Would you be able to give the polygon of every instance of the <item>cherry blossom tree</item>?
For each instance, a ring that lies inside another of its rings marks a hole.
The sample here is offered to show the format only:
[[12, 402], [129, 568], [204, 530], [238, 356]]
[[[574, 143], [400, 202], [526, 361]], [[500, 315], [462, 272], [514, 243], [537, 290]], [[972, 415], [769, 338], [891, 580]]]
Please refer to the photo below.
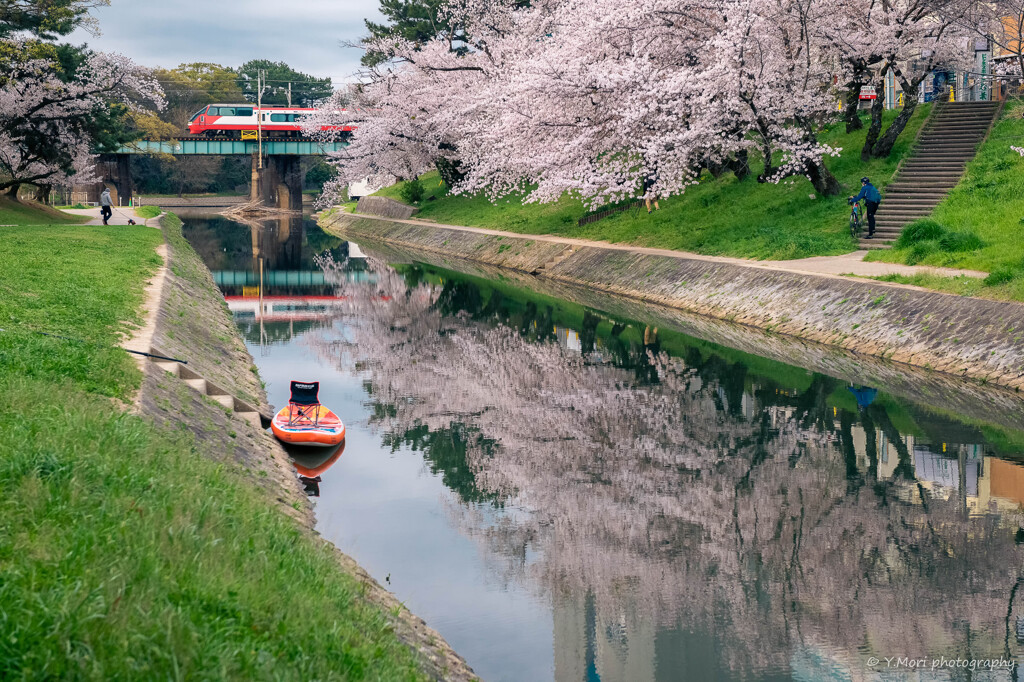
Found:
[[[88, 179], [94, 159], [95, 146], [100, 142], [118, 143], [126, 139], [126, 131], [118, 126], [121, 116], [144, 105], [163, 107], [163, 96], [159, 86], [146, 69], [117, 54], [91, 53], [70, 69], [53, 59], [7, 59], [5, 72], [0, 77], [0, 190], [13, 195], [20, 184], [29, 183], [48, 185]], [[5, 46], [25, 53], [29, 51], [24, 44], [9, 42]]]
[[[820, 195], [835, 195], [841, 190], [824, 160], [841, 152], [817, 140], [822, 126], [835, 119], [842, 87], [858, 90], [891, 71], [910, 94], [937, 65], [953, 65], [964, 56], [964, 32], [956, 22], [970, 3], [965, 0], [851, 0], [639, 0], [627, 3], [610, 0], [451, 0], [444, 10], [448, 25], [460, 27], [458, 50], [449, 35], [434, 40], [385, 37], [366, 46], [389, 61], [375, 61], [358, 98], [359, 115], [331, 106], [310, 122], [310, 130], [356, 124], [351, 146], [332, 159], [340, 171], [337, 186], [368, 177], [383, 181], [414, 176], [434, 166], [458, 165], [458, 174], [445, 178], [454, 193], [485, 193], [495, 200], [515, 193], [527, 201], [550, 202], [569, 193], [594, 206], [642, 195], [653, 198], [682, 193], [706, 169], [735, 168], [742, 176], [749, 152], [758, 153], [763, 161], [762, 182], [778, 182], [792, 176], [805, 176]], [[883, 134], [880, 101], [873, 114], [864, 156], [886, 156], [914, 112], [916, 98], [908, 96], [905, 108]]]

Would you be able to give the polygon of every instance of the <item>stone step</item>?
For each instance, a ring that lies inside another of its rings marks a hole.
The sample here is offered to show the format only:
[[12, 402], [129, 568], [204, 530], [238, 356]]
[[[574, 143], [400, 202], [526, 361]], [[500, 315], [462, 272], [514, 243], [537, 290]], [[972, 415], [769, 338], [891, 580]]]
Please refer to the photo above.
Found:
[[235, 414], [255, 427], [259, 429], [263, 428], [260, 415], [258, 412], [246, 411], [248, 412], [236, 412]]
[[206, 395], [207, 384], [206, 380], [201, 378], [195, 378], [193, 379], [184, 379], [185, 383], [200, 393]]
[[900, 169], [901, 172], [911, 169], [927, 169], [946, 170], [955, 171], [960, 170], [967, 164], [957, 161], [930, 161], [926, 159], [915, 159], [905, 163]]
[[899, 176], [899, 181], [906, 181], [911, 178], [959, 178], [963, 173], [962, 169], [947, 169], [922, 167], [920, 168], [914, 168], [901, 172]]
[[211, 395], [210, 397], [218, 402], [228, 409], [234, 410], [234, 397], [227, 395], [222, 394], [218, 395]]
[[167, 361], [154, 361], [157, 367], [177, 377], [179, 374], [180, 363]]

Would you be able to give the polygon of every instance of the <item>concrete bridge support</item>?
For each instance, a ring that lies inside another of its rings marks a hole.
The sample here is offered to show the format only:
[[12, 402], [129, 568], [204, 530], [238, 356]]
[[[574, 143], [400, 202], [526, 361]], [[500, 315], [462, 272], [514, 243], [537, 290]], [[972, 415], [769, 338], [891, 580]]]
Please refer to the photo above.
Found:
[[102, 171], [101, 181], [111, 190], [111, 195], [115, 205], [128, 206], [133, 198], [133, 187], [130, 162], [131, 157], [127, 154], [105, 154], [100, 157], [99, 167]]
[[114, 205], [128, 206], [133, 197], [133, 186], [131, 174], [130, 154], [104, 154], [100, 155], [95, 167], [95, 174], [99, 179], [95, 183], [77, 184], [72, 187], [71, 202], [97, 203], [104, 188], [110, 189]]
[[259, 169], [259, 157], [253, 154], [252, 179], [250, 190], [250, 201], [258, 201], [267, 206], [271, 206], [284, 210], [302, 211], [302, 192], [304, 181], [300, 155], [273, 155], [264, 158], [263, 167]]

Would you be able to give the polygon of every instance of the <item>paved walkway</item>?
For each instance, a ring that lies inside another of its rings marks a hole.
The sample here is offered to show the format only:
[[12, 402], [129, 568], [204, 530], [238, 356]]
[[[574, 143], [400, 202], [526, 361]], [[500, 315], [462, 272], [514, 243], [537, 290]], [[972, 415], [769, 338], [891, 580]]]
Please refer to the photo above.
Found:
[[[126, 207], [113, 207], [113, 215], [107, 224], [114, 225], [127, 225], [129, 218], [135, 221], [137, 224], [144, 225], [156, 226], [158, 222], [158, 218], [152, 218], [145, 220], [136, 215], [134, 208]], [[79, 216], [88, 216], [90, 220], [83, 224], [90, 225], [103, 225], [99, 207], [86, 209], [61, 209], [66, 213]]]
[[625, 250], [640, 253], [725, 263], [748, 267], [763, 268], [792, 272], [828, 275], [852, 275], [864, 277], [876, 277], [894, 274], [909, 276], [917, 274], [931, 274], [947, 277], [964, 276], [978, 278], [985, 278], [989, 273], [981, 271], [923, 266], [916, 266], [879, 262], [866, 262], [862, 259], [870, 252], [862, 250], [838, 256], [825, 256], [783, 261], [762, 261], [729, 257], [709, 256], [674, 250], [652, 248], [547, 235], [535, 235], [480, 228], [442, 224], [430, 221], [411, 219], [405, 220], [386, 218], [364, 214], [353, 214], [354, 217], [415, 225], [420, 225], [516, 238], [525, 238], [537, 241], [550, 241], [575, 246]]

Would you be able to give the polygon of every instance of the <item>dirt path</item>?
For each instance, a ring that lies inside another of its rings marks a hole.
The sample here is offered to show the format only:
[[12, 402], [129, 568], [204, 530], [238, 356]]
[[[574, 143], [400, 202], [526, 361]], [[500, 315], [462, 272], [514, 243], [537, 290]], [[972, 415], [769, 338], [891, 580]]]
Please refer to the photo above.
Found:
[[870, 252], [862, 250], [838, 256], [825, 256], [783, 261], [761, 261], [729, 257], [701, 255], [687, 252], [548, 235], [536, 235], [481, 228], [452, 225], [413, 219], [402, 220], [361, 214], [351, 214], [355, 217], [398, 223], [436, 227], [492, 235], [555, 242], [573, 246], [606, 248], [646, 254], [700, 260], [757, 268], [763, 268], [798, 273], [808, 273], [830, 275], [845, 275], [850, 274], [863, 277], [874, 277], [895, 274], [911, 276], [917, 274], [932, 274], [948, 277], [962, 276], [984, 278], [989, 274], [981, 271], [875, 262], [864, 262], [864, 257]]

